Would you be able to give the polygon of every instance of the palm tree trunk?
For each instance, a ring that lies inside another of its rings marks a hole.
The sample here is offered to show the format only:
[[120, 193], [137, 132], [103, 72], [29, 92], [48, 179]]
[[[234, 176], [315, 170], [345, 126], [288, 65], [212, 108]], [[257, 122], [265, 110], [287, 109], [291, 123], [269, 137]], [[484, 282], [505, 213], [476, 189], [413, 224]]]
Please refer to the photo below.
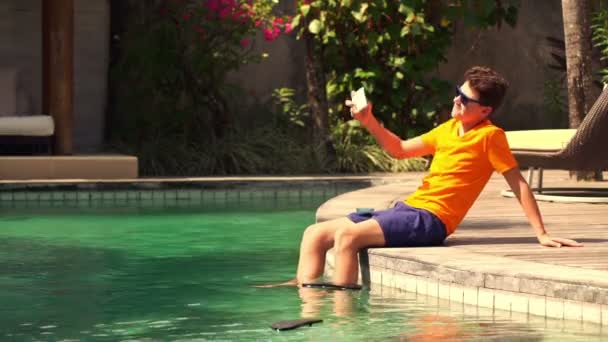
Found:
[[[313, 126], [313, 143], [316, 156], [321, 165], [330, 167], [335, 159], [335, 152], [329, 132], [328, 103], [326, 91], [326, 81], [322, 61], [315, 38], [311, 33], [306, 30], [303, 35], [306, 48], [305, 67], [306, 73], [308, 102], [311, 113]], [[308, 27], [308, 20], [304, 20], [305, 27]]]
[[588, 0], [562, 0], [562, 9], [563, 13], [566, 54], [569, 109], [569, 119], [571, 128], [577, 128], [580, 124], [585, 114], [591, 106], [594, 100], [591, 96], [592, 86], [591, 57], [591, 33], [589, 25], [589, 4]]
[[[589, 23], [590, 19], [590, 5], [588, 0], [562, 0], [562, 6], [564, 30], [567, 72], [569, 115], [569, 123], [571, 128], [577, 128], [592, 105], [597, 94], [593, 94], [593, 89], [591, 65], [591, 32]], [[576, 176], [577, 180], [593, 178], [598, 173], [576, 172]], [[575, 174], [571, 172], [571, 177]]]

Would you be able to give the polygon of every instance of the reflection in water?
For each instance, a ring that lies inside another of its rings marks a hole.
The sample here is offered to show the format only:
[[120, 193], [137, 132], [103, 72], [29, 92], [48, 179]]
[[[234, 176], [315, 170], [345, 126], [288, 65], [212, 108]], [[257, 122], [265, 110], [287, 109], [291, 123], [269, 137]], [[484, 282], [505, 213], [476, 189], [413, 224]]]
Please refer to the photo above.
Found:
[[410, 341], [414, 342], [431, 341], [470, 341], [474, 340], [487, 341], [522, 341], [527, 342], [540, 341], [544, 340], [542, 334], [524, 325], [510, 322], [509, 323], [491, 322], [487, 323], [479, 322], [466, 322], [460, 321], [450, 316], [438, 314], [428, 314], [415, 318], [412, 323], [413, 327], [412, 331], [404, 331], [402, 336], [394, 339], [397, 341]]
[[408, 337], [399, 338], [396, 340], [404, 340], [416, 342], [423, 341], [464, 341], [471, 337], [462, 326], [457, 323], [454, 319], [448, 316], [444, 316], [435, 314], [430, 314], [426, 315], [422, 315], [411, 322], [414, 327], [413, 331], [407, 331], [403, 332], [403, 335]]
[[331, 302], [332, 304], [333, 314], [337, 317], [350, 317], [355, 311], [354, 303], [359, 291], [341, 290], [333, 290], [299, 287], [298, 289], [298, 293], [302, 303], [301, 318], [315, 318], [319, 316], [323, 307], [326, 302]]
[[[523, 315], [526, 319], [518, 321], [509, 313], [468, 306], [465, 314], [465, 305], [461, 303], [451, 303], [440, 299], [378, 286], [372, 286], [372, 291], [345, 291], [309, 288], [299, 288], [298, 293], [301, 303], [301, 318], [325, 318], [331, 329], [361, 330], [361, 334], [369, 338], [375, 333], [378, 340], [403, 341], [541, 341], [585, 341], [596, 340], [601, 341], [602, 337], [593, 332], [584, 331], [581, 325], [572, 325], [567, 322], [552, 320], [547, 324], [541, 325], [532, 323], [527, 315]], [[384, 335], [376, 328], [385, 326], [387, 331], [397, 330], [398, 333]], [[368, 329], [360, 327], [371, 323], [375, 327]]]

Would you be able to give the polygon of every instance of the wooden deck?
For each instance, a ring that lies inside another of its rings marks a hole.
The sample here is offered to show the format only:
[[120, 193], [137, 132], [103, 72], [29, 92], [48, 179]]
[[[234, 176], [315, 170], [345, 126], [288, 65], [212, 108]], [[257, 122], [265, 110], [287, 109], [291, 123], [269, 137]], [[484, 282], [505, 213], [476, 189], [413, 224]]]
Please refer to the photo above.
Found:
[[[574, 239], [585, 244], [584, 248], [544, 248], [537, 244], [532, 230], [517, 200], [504, 198], [499, 193], [508, 186], [501, 176], [494, 176], [455, 233], [447, 240], [447, 245], [457, 248], [464, 248], [468, 251], [548, 264], [569, 266], [601, 270], [608, 270], [608, 204], [538, 202], [545, 224], [546, 229], [550, 235]], [[567, 171], [546, 171], [544, 185], [550, 187], [574, 186], [579, 187], [601, 187], [608, 188], [608, 181], [596, 182], [576, 182], [569, 180]]]

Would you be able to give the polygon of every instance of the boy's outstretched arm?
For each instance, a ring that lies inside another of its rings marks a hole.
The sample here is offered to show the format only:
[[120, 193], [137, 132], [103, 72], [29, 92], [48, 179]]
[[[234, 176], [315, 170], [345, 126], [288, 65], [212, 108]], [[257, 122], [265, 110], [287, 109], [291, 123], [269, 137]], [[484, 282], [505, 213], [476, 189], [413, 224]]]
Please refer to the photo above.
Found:
[[356, 119], [373, 135], [376, 140], [389, 154], [395, 158], [400, 159], [429, 155], [434, 153], [434, 148], [424, 143], [420, 137], [416, 137], [408, 140], [403, 140], [380, 124], [374, 116], [372, 112], [372, 104], [370, 103], [365, 107], [361, 109], [355, 107], [354, 103], [346, 99], [346, 106], [350, 107], [352, 116]]
[[531, 225], [535, 232], [539, 242], [542, 246], [555, 247], [567, 246], [576, 247], [582, 247], [583, 245], [574, 240], [549, 236], [545, 230], [541, 215], [537, 203], [531, 190], [528, 184], [521, 174], [520, 169], [517, 167], [503, 173], [503, 175], [510, 187], [520, 203]]

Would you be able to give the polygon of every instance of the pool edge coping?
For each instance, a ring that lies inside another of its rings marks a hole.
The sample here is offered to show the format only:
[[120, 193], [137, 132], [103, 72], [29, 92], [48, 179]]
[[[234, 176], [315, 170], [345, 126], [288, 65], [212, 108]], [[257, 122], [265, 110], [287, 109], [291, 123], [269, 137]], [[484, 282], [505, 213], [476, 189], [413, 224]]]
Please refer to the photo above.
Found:
[[[360, 280], [365, 286], [380, 285], [416, 293], [488, 308], [534, 315], [554, 319], [571, 320], [596, 324], [603, 327], [608, 326], [608, 271], [585, 269], [575, 267], [543, 264], [477, 253], [447, 246], [419, 248], [370, 248], [360, 254]], [[404, 191], [416, 189], [407, 187], [403, 188], [392, 187], [388, 185], [371, 187], [342, 194], [327, 201], [317, 209], [316, 220], [319, 222], [343, 216], [352, 211], [358, 206], [385, 209], [398, 200], [405, 197]], [[499, 266], [503, 262], [520, 265], [522, 272], [503, 272]], [[492, 259], [494, 266], [462, 262], [476, 258]], [[327, 274], [333, 267], [333, 251], [329, 250], [326, 260]], [[576, 276], [548, 276], [546, 274], [567, 274]], [[534, 267], [545, 272], [530, 272]], [[456, 260], [451, 263], [444, 260]]]

